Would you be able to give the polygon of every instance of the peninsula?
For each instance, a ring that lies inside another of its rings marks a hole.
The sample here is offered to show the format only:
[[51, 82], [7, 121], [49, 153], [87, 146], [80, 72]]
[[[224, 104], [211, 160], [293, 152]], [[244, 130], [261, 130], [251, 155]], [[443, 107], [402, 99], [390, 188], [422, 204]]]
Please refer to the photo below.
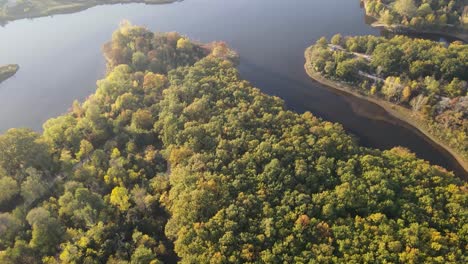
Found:
[[16, 73], [19, 69], [19, 65], [15, 64], [10, 64], [8, 65], [0, 66], [0, 83], [1, 83], [6, 80], [15, 75]]
[[171, 3], [178, 0], [83, 0], [79, 1], [65, 0], [24, 0], [20, 1], [16, 0], [0, 0], [0, 23], [4, 24], [10, 21], [26, 18], [33, 18], [52, 15], [78, 12], [99, 5], [134, 3], [157, 4]]
[[389, 39], [374, 36], [346, 37], [337, 34], [329, 41], [323, 37], [316, 44], [308, 48], [305, 53], [306, 61], [305, 69], [310, 77], [328, 86], [368, 100], [381, 106], [397, 118], [415, 127], [427, 136], [450, 152], [467, 171], [468, 169], [468, 146], [467, 142], [468, 116], [467, 74], [468, 70], [468, 46], [457, 43], [446, 46], [440, 43], [428, 40], [416, 39], [400, 36]]

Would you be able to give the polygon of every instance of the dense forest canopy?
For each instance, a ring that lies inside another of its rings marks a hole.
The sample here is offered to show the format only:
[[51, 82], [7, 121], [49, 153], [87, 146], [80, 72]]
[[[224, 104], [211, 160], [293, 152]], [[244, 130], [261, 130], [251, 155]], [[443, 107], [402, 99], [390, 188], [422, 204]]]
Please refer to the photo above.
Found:
[[335, 35], [331, 40], [321, 39], [312, 48], [308, 56], [314, 70], [330, 79], [352, 84], [361, 93], [382, 98], [390, 102], [412, 109], [414, 113], [422, 117], [430, 127], [431, 132], [459, 151], [464, 158], [468, 160], [468, 67], [468, 46], [457, 42], [447, 45], [438, 42], [399, 36], [390, 39], [372, 36], [346, 37]]
[[104, 52], [108, 62], [108, 76], [98, 83], [97, 91], [82, 103], [74, 103], [69, 113], [47, 121], [42, 135], [26, 129], [11, 129], [0, 138], [0, 263], [157, 263], [179, 259], [183, 263], [299, 263], [314, 262], [351, 263], [374, 262], [421, 262], [462, 263], [467, 261], [467, 185], [442, 168], [428, 164], [403, 148], [382, 151], [360, 147], [353, 137], [346, 134], [340, 125], [320, 120], [309, 113], [299, 114], [286, 110], [280, 98], [265, 95], [240, 78], [236, 67], [237, 56], [223, 43], [201, 45], [175, 33], [155, 33], [126, 23], [113, 34], [112, 41], [104, 46]]
[[460, 27], [464, 28], [468, 27], [468, 19], [467, 14], [464, 14], [465, 0], [362, 0], [365, 6], [366, 14], [375, 18], [385, 25], [400, 25], [420, 29], [426, 28], [431, 29], [454, 27]]

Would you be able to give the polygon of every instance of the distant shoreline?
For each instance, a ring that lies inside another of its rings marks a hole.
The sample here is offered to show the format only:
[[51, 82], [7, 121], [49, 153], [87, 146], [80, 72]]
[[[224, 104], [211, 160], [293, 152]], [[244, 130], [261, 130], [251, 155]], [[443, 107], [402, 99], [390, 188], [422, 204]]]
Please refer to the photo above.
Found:
[[0, 66], [0, 83], [12, 77], [16, 74], [19, 69], [19, 65], [15, 64], [10, 64], [8, 65]]
[[305, 52], [306, 63], [305, 64], [305, 70], [309, 77], [322, 84], [333, 89], [335, 89], [365, 100], [380, 106], [388, 113], [392, 116], [416, 129], [427, 137], [435, 144], [439, 146], [451, 154], [468, 175], [468, 161], [460, 154], [447, 144], [430, 133], [423, 124], [423, 120], [419, 120], [415, 117], [413, 112], [408, 109], [374, 97], [363, 95], [358, 92], [349, 85], [331, 80], [328, 79], [323, 76], [310, 67], [311, 64], [309, 59], [312, 47], [308, 47]]
[[175, 2], [181, 0], [107, 0], [101, 1], [91, 0], [88, 2], [67, 4], [52, 6], [45, 8], [19, 14], [14, 14], [10, 15], [0, 14], [0, 25], [17, 20], [31, 18], [29, 19], [54, 15], [67, 14], [79, 12], [97, 6], [105, 5], [124, 4], [138, 3], [149, 4], [167, 4]]
[[[444, 31], [441, 30], [429, 29], [420, 30], [409, 27], [405, 27], [393, 25], [388, 26], [378, 22], [371, 23], [372, 28], [383, 29], [395, 34], [419, 34], [438, 35], [444, 37], [455, 39], [459, 40], [463, 42], [468, 43], [468, 32], [460, 29], [456, 29]], [[396, 28], [402, 29], [404, 31], [400, 33]]]
[[[366, 1], [360, 0], [366, 16], [376, 21], [369, 25], [378, 29], [384, 29], [390, 32], [397, 34], [431, 34], [443, 36], [451, 38], [458, 39], [468, 44], [468, 31], [461, 27], [456, 27], [451, 28], [447, 27], [443, 29], [433, 29], [429, 28], [425, 29], [416, 28], [403, 25], [391, 24], [393, 25], [387, 25], [381, 22], [378, 17], [373, 16], [367, 13], [366, 8]], [[399, 33], [399, 30], [404, 31]]]

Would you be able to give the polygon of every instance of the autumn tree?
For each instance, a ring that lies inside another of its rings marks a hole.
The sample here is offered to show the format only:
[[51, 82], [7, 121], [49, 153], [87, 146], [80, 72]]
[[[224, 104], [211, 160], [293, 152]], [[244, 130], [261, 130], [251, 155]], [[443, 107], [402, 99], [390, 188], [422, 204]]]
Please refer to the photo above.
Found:
[[400, 14], [404, 16], [411, 17], [415, 15], [417, 10], [414, 0], [397, 0], [395, 3], [395, 10]]

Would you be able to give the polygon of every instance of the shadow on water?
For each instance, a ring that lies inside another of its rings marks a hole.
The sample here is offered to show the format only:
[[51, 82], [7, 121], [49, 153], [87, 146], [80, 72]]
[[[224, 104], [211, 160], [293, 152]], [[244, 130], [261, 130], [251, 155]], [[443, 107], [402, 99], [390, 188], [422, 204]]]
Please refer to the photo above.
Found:
[[[315, 115], [326, 120], [342, 124], [346, 131], [356, 136], [362, 146], [383, 149], [390, 149], [396, 146], [402, 146], [409, 149], [420, 157], [432, 163], [452, 170], [460, 178], [468, 181], [468, 174], [452, 155], [442, 147], [430, 139], [416, 128], [390, 115], [385, 109], [371, 102], [353, 96], [341, 91], [330, 88], [316, 82], [308, 77], [305, 72], [301, 74], [302, 78], [295, 79], [280, 73], [268, 70], [251, 62], [246, 58], [241, 58], [241, 63], [239, 67], [242, 77], [248, 79], [252, 84], [268, 94], [280, 97], [284, 100], [288, 108], [301, 113], [309, 110]], [[251, 76], [249, 72], [255, 72], [255, 77]], [[350, 116], [350, 112], [355, 113]]]

